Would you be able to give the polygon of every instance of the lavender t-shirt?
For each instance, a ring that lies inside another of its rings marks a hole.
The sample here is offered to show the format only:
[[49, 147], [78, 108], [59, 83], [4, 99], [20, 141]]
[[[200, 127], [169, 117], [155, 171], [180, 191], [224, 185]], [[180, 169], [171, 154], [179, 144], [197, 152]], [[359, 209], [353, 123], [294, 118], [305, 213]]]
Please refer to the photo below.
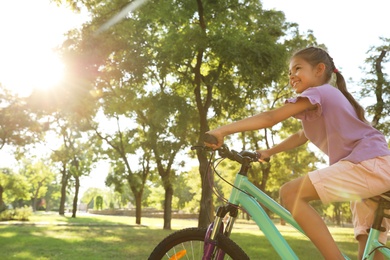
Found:
[[341, 160], [347, 160], [356, 163], [379, 156], [390, 155], [387, 143], [383, 135], [377, 130], [368, 124], [361, 121], [358, 117], [352, 105], [339, 90], [328, 84], [310, 88], [302, 92], [300, 96], [288, 99], [285, 103], [294, 103], [301, 98], [308, 98], [311, 103], [317, 107], [313, 110], [307, 110], [294, 116], [296, 118], [301, 119], [304, 131], [306, 137], [329, 157], [329, 164], [331, 165]]

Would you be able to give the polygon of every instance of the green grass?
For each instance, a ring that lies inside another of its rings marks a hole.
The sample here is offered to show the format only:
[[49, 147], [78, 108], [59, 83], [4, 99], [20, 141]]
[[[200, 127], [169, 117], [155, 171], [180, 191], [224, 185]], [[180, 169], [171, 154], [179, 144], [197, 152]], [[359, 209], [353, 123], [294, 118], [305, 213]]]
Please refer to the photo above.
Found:
[[[163, 220], [152, 218], [142, 218], [142, 225], [135, 225], [135, 219], [131, 217], [80, 215], [76, 218], [62, 217], [56, 214], [46, 214], [40, 213], [31, 217], [29, 222], [20, 224], [15, 222], [11, 225], [7, 224], [0, 225], [0, 259], [78, 259], [121, 259], [146, 260], [153, 249], [162, 239], [175, 230], [187, 227], [197, 226], [197, 220], [172, 220], [172, 231], [162, 230]], [[272, 248], [262, 233], [252, 222], [239, 220], [235, 227], [232, 239], [243, 248], [252, 259], [279, 259], [278, 255]], [[296, 252], [300, 259], [321, 259], [320, 255], [308, 239], [289, 226], [278, 226], [288, 242]], [[331, 228], [331, 231], [343, 252], [353, 259], [356, 259], [357, 244], [353, 237], [353, 230], [349, 228]]]

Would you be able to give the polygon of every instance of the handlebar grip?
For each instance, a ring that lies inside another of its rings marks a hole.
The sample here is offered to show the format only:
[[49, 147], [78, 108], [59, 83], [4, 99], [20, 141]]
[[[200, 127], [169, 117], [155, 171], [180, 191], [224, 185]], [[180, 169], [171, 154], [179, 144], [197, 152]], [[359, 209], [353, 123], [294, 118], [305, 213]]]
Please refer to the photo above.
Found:
[[258, 157], [260, 160], [260, 162], [265, 162], [269, 163], [270, 162], [270, 158], [268, 157], [269, 158], [260, 159], [261, 157], [261, 153], [257, 153]]
[[204, 136], [204, 141], [211, 144], [218, 144], [218, 141], [216, 137], [212, 135], [206, 133]]

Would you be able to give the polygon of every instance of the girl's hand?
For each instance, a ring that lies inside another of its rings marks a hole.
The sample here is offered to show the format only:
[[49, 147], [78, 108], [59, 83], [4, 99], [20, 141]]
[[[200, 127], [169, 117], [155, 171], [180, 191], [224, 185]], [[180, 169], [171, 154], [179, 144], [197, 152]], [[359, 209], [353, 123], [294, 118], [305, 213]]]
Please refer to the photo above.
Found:
[[269, 150], [258, 150], [256, 151], [259, 156], [259, 162], [269, 162], [269, 160], [271, 156], [271, 154], [267, 151]]
[[216, 130], [211, 130], [213, 131], [209, 131], [205, 133], [212, 136], [217, 140], [217, 143], [213, 143], [207, 142], [205, 140], [205, 146], [209, 147], [215, 150], [219, 148], [223, 145], [224, 141], [224, 137], [220, 132]]

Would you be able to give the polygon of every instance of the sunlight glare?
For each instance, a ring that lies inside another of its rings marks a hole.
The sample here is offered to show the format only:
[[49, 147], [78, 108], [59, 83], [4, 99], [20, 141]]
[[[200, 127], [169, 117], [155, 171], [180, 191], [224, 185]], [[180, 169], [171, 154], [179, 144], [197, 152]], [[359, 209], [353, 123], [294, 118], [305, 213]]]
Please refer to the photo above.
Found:
[[1, 83], [15, 93], [21, 96], [26, 96], [30, 94], [33, 89], [47, 89], [56, 85], [63, 79], [64, 71], [64, 66], [61, 60], [54, 52], [48, 51], [39, 51], [41, 52], [29, 53], [23, 53], [19, 56], [25, 57], [22, 61], [13, 55], [3, 56], [3, 61], [0, 65], [0, 69], [2, 72]]
[[2, 36], [0, 43], [0, 84], [4, 86], [20, 96], [28, 96], [34, 88], [47, 89], [59, 84], [64, 75], [64, 66], [60, 58], [54, 49], [58, 47], [65, 39], [64, 35], [67, 31], [80, 25], [84, 21], [89, 18], [83, 13], [73, 13], [70, 9], [65, 6], [59, 6], [46, 0], [35, 1], [27, 0], [21, 0], [17, 1], [0, 1], [0, 31]]

